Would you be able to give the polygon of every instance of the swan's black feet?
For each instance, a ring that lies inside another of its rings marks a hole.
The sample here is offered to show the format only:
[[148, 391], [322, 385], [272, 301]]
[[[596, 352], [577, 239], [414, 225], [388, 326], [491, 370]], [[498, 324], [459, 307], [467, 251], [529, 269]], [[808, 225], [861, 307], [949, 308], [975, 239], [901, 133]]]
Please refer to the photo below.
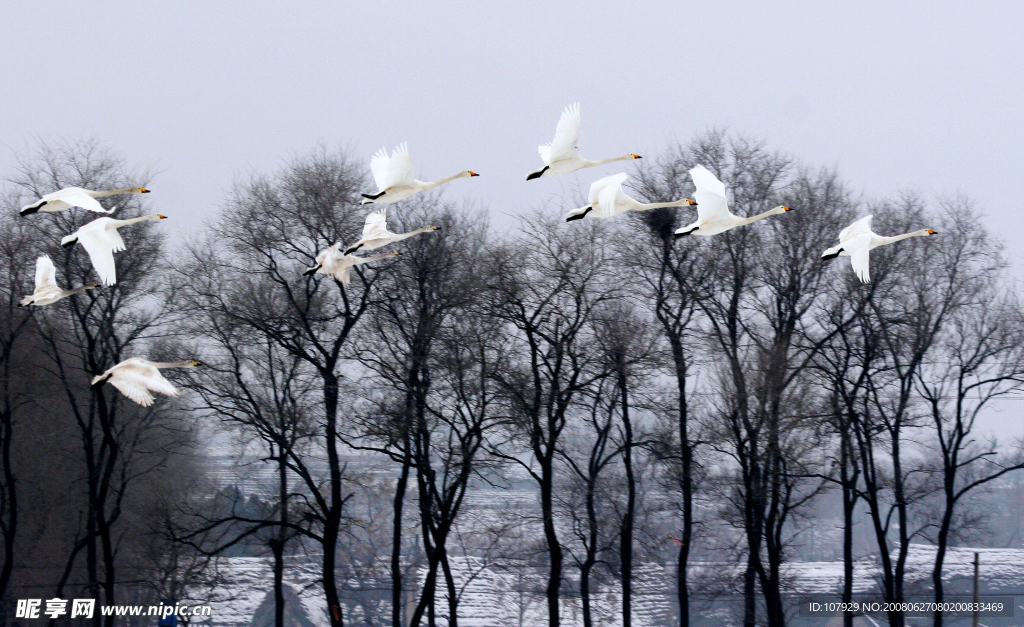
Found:
[[545, 167], [538, 171], [528, 174], [526, 181], [532, 180], [541, 177], [549, 168], [549, 166], [545, 166]]
[[576, 215], [572, 215], [566, 218], [566, 222], [582, 219], [584, 217], [594, 208], [592, 206], [586, 208], [586, 210], [581, 213]]
[[46, 200], [35, 205], [23, 208], [20, 212], [20, 216], [26, 216], [38, 212], [47, 202]]

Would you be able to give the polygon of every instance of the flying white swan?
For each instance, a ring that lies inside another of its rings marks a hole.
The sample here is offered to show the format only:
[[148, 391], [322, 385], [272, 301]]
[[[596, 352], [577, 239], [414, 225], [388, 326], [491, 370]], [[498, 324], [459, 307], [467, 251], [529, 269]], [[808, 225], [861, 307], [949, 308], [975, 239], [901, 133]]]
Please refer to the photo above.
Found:
[[784, 213], [791, 210], [790, 207], [779, 205], [768, 211], [749, 217], [739, 217], [729, 212], [726, 196], [725, 186], [718, 178], [703, 166], [699, 165], [689, 171], [695, 186], [695, 198], [697, 202], [698, 217], [696, 221], [675, 231], [674, 236], [679, 237], [691, 234], [710, 236], [724, 232], [738, 226], [749, 224], [770, 216]]
[[917, 231], [889, 237], [880, 236], [871, 230], [872, 214], [856, 221], [842, 230], [839, 235], [840, 244], [826, 250], [822, 255], [822, 259], [832, 259], [838, 256], [851, 256], [852, 267], [858, 278], [864, 283], [870, 282], [869, 253], [872, 249], [911, 237], [936, 235], [932, 229], [924, 229]]
[[360, 257], [339, 252], [340, 243], [336, 243], [316, 256], [316, 265], [305, 270], [303, 275], [322, 274], [335, 278], [344, 285], [350, 285], [350, 269], [354, 266], [399, 255], [398, 251], [371, 257]]
[[26, 216], [38, 212], [56, 212], [65, 210], [71, 207], [78, 207], [101, 213], [110, 213], [114, 210], [105, 210], [96, 198], [121, 194], [137, 194], [150, 193], [148, 189], [142, 187], [126, 188], [102, 191], [89, 190], [79, 187], [69, 187], [45, 195], [35, 202], [25, 206], [20, 211], [20, 216]]
[[623, 156], [594, 161], [579, 156], [579, 144], [581, 120], [579, 102], [566, 107], [563, 112], [558, 123], [553, 141], [549, 143], [538, 146], [538, 151], [543, 162], [544, 167], [527, 175], [527, 180], [548, 176], [555, 176], [572, 172], [585, 168], [597, 166], [617, 161], [640, 159], [639, 155], [631, 153]]
[[613, 217], [631, 211], [640, 211], [664, 207], [672, 207], [686, 205], [696, 205], [694, 201], [687, 199], [662, 203], [641, 203], [626, 195], [621, 188], [628, 177], [624, 172], [596, 180], [590, 187], [588, 205], [571, 211], [566, 218], [566, 222], [581, 219], [586, 216], [605, 218]]
[[418, 234], [441, 230], [437, 226], [427, 226], [405, 233], [398, 234], [388, 231], [386, 223], [386, 208], [382, 208], [378, 211], [369, 213], [366, 217], [361, 239], [345, 250], [343, 254], [348, 255], [360, 249], [371, 250], [412, 237]]
[[199, 362], [194, 360], [181, 362], [154, 362], [138, 358], [128, 358], [114, 366], [92, 380], [92, 388], [97, 389], [108, 381], [125, 396], [140, 405], [147, 407], [153, 404], [154, 398], [151, 392], [156, 392], [172, 397], [180, 395], [178, 391], [158, 370], [165, 368], [190, 368], [200, 366]]
[[429, 190], [458, 178], [480, 176], [473, 171], [467, 170], [451, 176], [430, 182], [419, 181], [413, 178], [412, 165], [406, 142], [393, 149], [390, 159], [385, 148], [381, 148], [371, 159], [371, 171], [378, 188], [377, 194], [362, 194], [363, 198], [360, 204], [373, 203], [396, 203], [417, 193]]
[[22, 307], [32, 305], [39, 307], [45, 306], [84, 290], [93, 289], [100, 286], [94, 283], [88, 284], [69, 290], [63, 290], [57, 284], [55, 278], [55, 268], [51, 259], [44, 254], [37, 259], [35, 277], [35, 289], [33, 293], [24, 297], [17, 306]]
[[131, 219], [119, 220], [107, 217], [99, 218], [88, 223], [79, 228], [76, 232], [64, 237], [61, 241], [62, 247], [69, 247], [79, 242], [83, 245], [104, 286], [116, 283], [116, 271], [113, 253], [122, 251], [126, 248], [123, 240], [117, 230], [121, 227], [143, 221], [154, 221], [167, 218], [160, 214], [151, 214]]

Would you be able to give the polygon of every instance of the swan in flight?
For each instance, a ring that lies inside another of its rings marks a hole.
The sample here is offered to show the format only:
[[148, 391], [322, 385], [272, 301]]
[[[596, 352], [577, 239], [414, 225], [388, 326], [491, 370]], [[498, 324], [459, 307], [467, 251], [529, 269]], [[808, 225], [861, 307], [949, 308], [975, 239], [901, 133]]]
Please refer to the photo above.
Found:
[[630, 153], [624, 156], [595, 161], [584, 158], [579, 155], [579, 144], [581, 120], [579, 102], [565, 108], [558, 123], [553, 141], [549, 143], [538, 146], [538, 152], [544, 164], [544, 167], [527, 175], [527, 180], [548, 176], [555, 176], [583, 169], [617, 161], [640, 159], [639, 155]]
[[437, 226], [427, 226], [405, 233], [398, 234], [388, 231], [386, 223], [386, 207], [377, 211], [369, 213], [366, 217], [361, 239], [345, 250], [343, 254], [348, 255], [360, 249], [371, 250], [378, 248], [403, 240], [421, 233], [425, 233], [440, 230]]
[[94, 283], [88, 284], [69, 290], [63, 290], [57, 284], [55, 278], [55, 267], [49, 256], [44, 255], [37, 258], [35, 277], [35, 288], [33, 293], [24, 297], [17, 306], [22, 307], [32, 305], [39, 307], [45, 306], [84, 290], [96, 288], [100, 286]]
[[119, 220], [107, 217], [98, 218], [80, 227], [76, 232], [64, 237], [61, 241], [62, 247], [69, 247], [79, 242], [83, 245], [103, 284], [110, 285], [116, 283], [116, 271], [113, 253], [123, 251], [126, 247], [117, 229], [121, 227], [143, 221], [154, 221], [167, 218], [160, 214], [151, 214], [131, 219]]
[[871, 230], [872, 214], [856, 221], [842, 230], [839, 235], [840, 244], [826, 250], [822, 255], [822, 259], [832, 259], [838, 256], [849, 256], [855, 273], [862, 283], [870, 283], [869, 253], [872, 249], [911, 237], [936, 235], [936, 232], [930, 229], [924, 229], [917, 231], [889, 237], [880, 236]]
[[726, 196], [725, 186], [718, 178], [703, 166], [698, 165], [689, 171], [695, 187], [694, 195], [697, 201], [698, 217], [696, 221], [675, 231], [674, 236], [679, 237], [691, 234], [710, 236], [724, 232], [738, 226], [746, 225], [770, 216], [784, 213], [790, 211], [790, 207], [779, 205], [768, 211], [749, 217], [739, 217], [729, 212]]
[[371, 171], [378, 188], [377, 194], [362, 194], [363, 198], [360, 204], [373, 203], [394, 203], [405, 199], [417, 193], [429, 190], [458, 178], [475, 177], [480, 175], [468, 169], [449, 177], [430, 182], [419, 181], [413, 178], [412, 165], [406, 142], [393, 149], [390, 159], [385, 148], [381, 148], [371, 159]]
[[581, 219], [586, 216], [605, 218], [613, 217], [631, 211], [640, 211], [664, 207], [672, 207], [686, 205], [697, 205], [694, 201], [687, 199], [662, 203], [641, 203], [626, 195], [621, 188], [628, 177], [624, 172], [599, 179], [592, 184], [589, 193], [588, 205], [571, 211], [566, 218], [566, 222]]
[[166, 368], [190, 368], [200, 366], [200, 362], [194, 360], [181, 362], [154, 362], [138, 358], [128, 358], [93, 379], [91, 385], [93, 389], [98, 389], [108, 381], [126, 397], [142, 406], [147, 407], [153, 404], [154, 398], [151, 392], [157, 392], [171, 397], [178, 396], [179, 392], [158, 370]]
[[20, 216], [26, 216], [38, 212], [56, 212], [65, 210], [71, 207], [78, 207], [101, 213], [111, 213], [113, 209], [107, 210], [95, 199], [120, 194], [142, 194], [151, 192], [143, 187], [126, 188], [102, 191], [87, 190], [80, 187], [69, 187], [45, 195], [35, 202], [24, 207], [20, 211]]
[[398, 251], [371, 257], [359, 257], [354, 255], [344, 254], [339, 251], [340, 243], [336, 243], [316, 256], [316, 265], [305, 270], [303, 275], [322, 274], [333, 277], [344, 285], [350, 285], [350, 269], [354, 266], [399, 255]]

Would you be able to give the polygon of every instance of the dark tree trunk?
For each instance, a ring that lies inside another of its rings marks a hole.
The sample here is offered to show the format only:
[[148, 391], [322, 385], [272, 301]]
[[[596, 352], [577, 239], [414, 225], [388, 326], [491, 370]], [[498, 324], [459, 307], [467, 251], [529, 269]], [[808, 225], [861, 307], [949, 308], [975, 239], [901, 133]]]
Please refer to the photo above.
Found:
[[[842, 603], [849, 605], [852, 600], [854, 577], [853, 534], [854, 517], [857, 498], [856, 487], [858, 475], [855, 463], [855, 459], [851, 453], [851, 446], [849, 430], [849, 423], [844, 416], [840, 416], [840, 458], [841, 486], [843, 505], [843, 551], [844, 575], [842, 597]], [[843, 621], [844, 627], [853, 627], [854, 614], [848, 611], [843, 613]]]
[[623, 460], [626, 475], [627, 487], [627, 499], [626, 508], [623, 518], [620, 539], [622, 606], [623, 627], [632, 627], [631, 614], [631, 602], [633, 563], [633, 536], [636, 490], [636, 486], [632, 461], [632, 452], [633, 434], [629, 410], [629, 404], [626, 375], [620, 371], [619, 382], [622, 404], [622, 416], [624, 437]]
[[401, 560], [402, 524], [405, 494], [406, 494], [411, 463], [411, 452], [409, 448], [407, 431], [404, 438], [402, 467], [396, 483], [396, 488], [394, 497], [391, 563], [390, 563], [392, 583], [392, 626], [397, 627], [403, 625], [402, 618], [403, 604], [402, 600], [403, 586]]
[[545, 592], [547, 602], [549, 621], [549, 627], [558, 627], [560, 623], [559, 603], [560, 597], [560, 588], [563, 576], [563, 552], [557, 534], [554, 518], [553, 485], [553, 460], [549, 455], [546, 459], [541, 457], [542, 469], [540, 488], [544, 536], [549, 557], [549, 570], [548, 581]]
[[338, 448], [337, 415], [339, 390], [337, 377], [332, 366], [323, 376], [325, 385], [324, 390], [326, 427], [325, 431], [328, 462], [330, 477], [330, 492], [329, 509], [325, 514], [323, 541], [322, 577], [329, 614], [332, 627], [343, 627], [343, 613], [336, 578], [336, 554], [344, 499], [342, 493], [342, 471]]

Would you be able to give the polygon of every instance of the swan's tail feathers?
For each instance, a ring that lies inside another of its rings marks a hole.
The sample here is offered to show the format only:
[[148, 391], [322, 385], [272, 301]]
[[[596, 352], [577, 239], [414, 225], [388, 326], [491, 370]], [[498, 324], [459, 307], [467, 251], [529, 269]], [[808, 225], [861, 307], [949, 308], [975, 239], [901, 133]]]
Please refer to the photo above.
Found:
[[824, 252], [822, 256], [822, 260], [830, 260], [836, 258], [843, 251], [842, 247], [837, 247], [833, 249], [829, 249]]
[[61, 241], [61, 247], [67, 248], [72, 246], [77, 243], [78, 239], [77, 233], [63, 237]]
[[91, 388], [95, 390], [103, 386], [110, 377], [110, 374], [105, 374], [94, 377], [91, 383]]
[[571, 214], [566, 218], [566, 222], [577, 220], [584, 218], [593, 208], [593, 206], [588, 206], [578, 213]]
[[362, 197], [371, 201], [376, 200], [382, 196], [387, 192], [381, 191], [376, 194], [361, 194]]
[[322, 267], [320, 264], [317, 264], [317, 265], [306, 269], [303, 273], [304, 276], [306, 276], [314, 274]]
[[21, 209], [19, 213], [21, 216], [25, 216], [33, 214], [39, 211], [48, 201], [41, 200], [35, 203], [26, 206]]
[[541, 177], [548, 170], [550, 166], [545, 165], [542, 169], [532, 172], [528, 174], [526, 180], [532, 180]]

